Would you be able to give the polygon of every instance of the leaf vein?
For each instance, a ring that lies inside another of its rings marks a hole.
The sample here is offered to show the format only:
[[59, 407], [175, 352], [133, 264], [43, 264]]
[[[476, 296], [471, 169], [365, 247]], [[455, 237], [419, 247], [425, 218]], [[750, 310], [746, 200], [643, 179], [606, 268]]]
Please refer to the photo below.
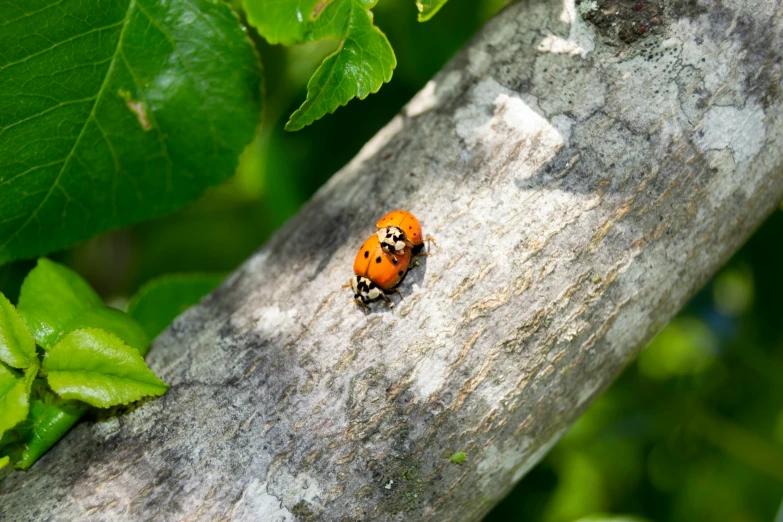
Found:
[[21, 177], [31, 172], [52, 166], [56, 165], [63, 162], [65, 160], [57, 160], [49, 163], [32, 167], [22, 172], [15, 175], [9, 179], [0, 181], [0, 188], [4, 185], [8, 184]]
[[26, 13], [22, 16], [14, 19], [8, 20], [1, 24], [0, 23], [0, 28], [5, 26], [19, 21], [30, 17], [62, 4], [66, 0], [60, 0], [52, 4], [48, 5], [38, 10], [30, 12], [31, 13]]
[[58, 42], [47, 48], [34, 53], [14, 62], [8, 63], [0, 67], [0, 71], [5, 69], [25, 62], [31, 59], [47, 53], [61, 46], [79, 39], [90, 34], [114, 28], [124, 23], [124, 20], [119, 22], [102, 27], [96, 28], [90, 30], [62, 41]]
[[136, 0], [129, 0], [128, 8], [123, 21], [124, 24], [119, 36], [118, 43], [106, 74], [99, 90], [97, 94], [90, 114], [85, 121], [83, 126], [63, 164], [56, 178], [44, 197], [25, 222], [10, 235], [0, 246], [0, 252], [25, 229], [32, 220], [36, 217], [38, 213], [48, 200], [54, 189], [59, 183], [60, 178], [67, 167], [84, 134], [89, 122], [94, 118], [96, 109], [109, 83], [109, 80], [113, 73], [116, 57], [121, 47], [123, 40], [133, 8], [136, 4]]
[[0, 130], [0, 137], [7, 130], [16, 126], [37, 118], [60, 108], [74, 104], [83, 103], [94, 101], [96, 97], [87, 98], [62, 102], [55, 106], [46, 109], [40, 112], [18, 121], [12, 123]]

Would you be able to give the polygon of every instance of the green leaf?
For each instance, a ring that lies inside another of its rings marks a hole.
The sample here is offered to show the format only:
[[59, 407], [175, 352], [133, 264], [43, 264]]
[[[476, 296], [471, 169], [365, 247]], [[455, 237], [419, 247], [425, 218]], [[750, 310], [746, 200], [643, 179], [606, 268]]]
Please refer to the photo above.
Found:
[[[70, 429], [87, 411], [87, 407], [75, 401], [68, 401], [58, 397], [46, 387], [37, 385], [37, 391], [31, 399], [28, 419], [20, 424], [0, 442], [0, 452], [11, 454], [15, 467], [26, 470], [67, 433]], [[6, 438], [10, 444], [5, 448]], [[15, 437], [8, 437], [11, 433]]]
[[85, 310], [68, 323], [67, 331], [91, 327], [104, 330], [117, 336], [130, 346], [137, 349], [141, 356], [145, 356], [150, 347], [150, 338], [142, 326], [134, 319], [127, 314], [119, 310], [104, 306], [99, 308]]
[[34, 358], [34, 364], [27, 369], [23, 377], [19, 377], [0, 362], [0, 438], [7, 431], [26, 419], [28, 415], [30, 390], [34, 379], [39, 369], [38, 360]]
[[41, 257], [36, 266], [27, 276], [22, 286], [18, 307], [19, 312], [26, 320], [36, 341], [45, 349], [50, 349], [65, 334], [77, 328], [91, 327], [100, 328], [115, 334], [143, 354], [149, 349], [149, 338], [143, 329], [133, 318], [119, 311], [104, 306], [100, 298], [80, 276], [68, 268]]
[[32, 365], [37, 358], [35, 347], [35, 341], [27, 326], [12, 304], [0, 292], [0, 360], [12, 367], [23, 369]]
[[141, 324], [150, 338], [154, 338], [164, 330], [175, 318], [210, 292], [224, 279], [226, 275], [202, 274], [172, 274], [157, 278], [148, 282], [132, 297], [128, 306], [127, 313]]
[[9, 462], [9, 457], [7, 456], [0, 458], [0, 470], [1, 470], [6, 467]]
[[42, 257], [35, 268], [29, 272], [22, 285], [18, 306], [19, 313], [26, 319], [36, 341], [43, 347], [47, 349], [54, 345], [60, 335], [65, 333], [69, 323], [84, 310], [103, 306], [103, 302], [94, 290], [77, 274], [68, 268]]
[[258, 32], [271, 44], [281, 44], [288, 46], [310, 41], [314, 41], [324, 36], [316, 37], [313, 32], [317, 18], [329, 0], [244, 0], [244, 7], [250, 24], [257, 28]]
[[416, 6], [419, 12], [418, 17], [418, 22], [425, 22], [432, 18], [448, 0], [416, 0]]
[[206, 187], [221, 182], [234, 173], [240, 153], [256, 132], [261, 108], [261, 71], [257, 54], [228, 4], [217, 0], [123, 0], [86, 2], [82, 0], [0, 1], [0, 189], [0, 263], [15, 258], [30, 257], [58, 249], [100, 232], [166, 213], [198, 197]]
[[127, 404], [147, 396], [159, 396], [166, 392], [169, 387], [154, 375], [136, 349], [132, 348], [115, 335], [98, 329], [89, 328], [74, 331], [64, 336], [48, 353], [44, 359], [43, 366], [50, 388], [63, 398], [79, 400], [96, 407], [104, 408], [120, 404]]
[[286, 130], [298, 130], [347, 103], [354, 97], [362, 99], [371, 93], [377, 92], [383, 83], [390, 81], [396, 62], [394, 53], [386, 37], [373, 23], [373, 16], [369, 10], [378, 0], [244, 0], [249, 22], [271, 43], [282, 43], [286, 45], [314, 41], [326, 38], [335, 38], [341, 40], [338, 49], [326, 58], [308, 83], [308, 92], [306, 100], [290, 118], [286, 126]]

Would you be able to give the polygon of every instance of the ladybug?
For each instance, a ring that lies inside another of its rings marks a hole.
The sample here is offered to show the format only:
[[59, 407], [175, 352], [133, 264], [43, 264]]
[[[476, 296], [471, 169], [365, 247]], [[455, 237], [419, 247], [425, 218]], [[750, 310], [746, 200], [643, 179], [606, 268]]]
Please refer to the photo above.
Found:
[[354, 301], [365, 309], [369, 302], [378, 298], [383, 298], [392, 308], [393, 304], [386, 292], [398, 293], [402, 297], [399, 290], [393, 289], [405, 276], [411, 260], [411, 249], [405, 248], [400, 252], [386, 253], [376, 233], [366, 240], [357, 253], [354, 264], [354, 275], [346, 286], [351, 286], [354, 293]]
[[377, 235], [381, 241], [383, 249], [390, 253], [395, 252], [400, 252], [406, 248], [410, 248], [413, 255], [417, 255], [423, 247], [425, 241], [435, 241], [430, 237], [423, 237], [421, 225], [417, 218], [410, 212], [403, 210], [394, 210], [382, 217], [376, 224], [378, 230]]

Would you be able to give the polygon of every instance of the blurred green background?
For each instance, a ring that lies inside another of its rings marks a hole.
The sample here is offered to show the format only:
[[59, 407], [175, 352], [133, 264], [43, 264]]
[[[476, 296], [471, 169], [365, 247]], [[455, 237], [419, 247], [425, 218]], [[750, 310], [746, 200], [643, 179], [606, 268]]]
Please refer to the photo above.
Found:
[[[580, 420], [542, 462], [526, 476], [486, 520], [554, 522], [580, 520], [718, 521], [757, 522], [774, 520], [783, 496], [783, 314], [778, 304], [783, 293], [783, 211], [778, 211]], [[98, 237], [50, 257], [72, 267], [85, 277], [111, 305], [122, 307], [139, 286], [151, 278], [171, 272], [229, 272], [249, 256], [421, 88], [491, 15], [501, 8], [504, 0], [451, 0], [429, 23], [418, 24], [413, 0], [382, 0], [374, 10], [376, 23], [388, 35], [399, 61], [392, 82], [362, 102], [356, 101], [296, 134], [282, 131], [286, 119], [305, 98], [306, 81], [336, 41], [289, 48], [268, 45], [254, 35], [266, 70], [266, 105], [263, 124], [254, 142], [245, 151], [236, 176], [177, 214]], [[23, 277], [35, 261], [21, 261], [0, 267], [0, 288], [14, 303]]]

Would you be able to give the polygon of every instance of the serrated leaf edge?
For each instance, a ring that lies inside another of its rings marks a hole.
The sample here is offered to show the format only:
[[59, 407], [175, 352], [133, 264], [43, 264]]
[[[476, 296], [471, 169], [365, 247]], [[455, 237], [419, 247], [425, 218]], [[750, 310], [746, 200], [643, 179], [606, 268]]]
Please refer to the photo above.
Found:
[[[17, 309], [16, 311], [24, 322], [35, 342], [46, 352], [59, 342], [68, 334], [78, 328], [69, 328], [81, 315], [91, 311], [108, 308], [95, 291], [83, 277], [67, 266], [57, 263], [45, 257], [40, 257], [37, 261], [36, 265], [24, 278], [20, 295], [20, 302], [27, 291], [26, 285], [31, 274], [37, 270], [47, 270], [54, 271], [63, 269], [67, 272], [71, 272], [94, 296], [94, 302], [87, 302], [80, 300], [82, 307], [76, 314], [69, 318], [65, 324], [65, 328], [57, 334], [49, 347], [41, 340], [35, 339], [35, 335], [28, 325], [25, 316], [25, 308], [21, 312]], [[147, 342], [146, 346], [136, 348], [143, 357], [149, 350], [151, 346], [151, 339], [147, 338]], [[132, 321], [139, 323], [130, 314], [117, 310], [119, 312], [124, 314]], [[73, 286], [69, 284], [70, 290], [73, 293]], [[139, 328], [144, 332], [144, 328], [139, 324]], [[59, 278], [61, 274], [56, 272]], [[48, 264], [50, 268], [46, 268]], [[111, 333], [106, 330], [99, 329]]]
[[[168, 392], [169, 386], [158, 377], [149, 367], [144, 359], [139, 353], [137, 349], [129, 345], [123, 340], [115, 334], [99, 328], [79, 328], [68, 333], [59, 340], [52, 348], [44, 359], [42, 374], [46, 376], [49, 387], [53, 392], [64, 399], [77, 400], [98, 408], [107, 408], [118, 405], [126, 405], [132, 402], [135, 402], [145, 397], [158, 397]], [[46, 362], [49, 358], [49, 354], [56, 349], [59, 344], [67, 337], [79, 331], [94, 331], [104, 333], [114, 338], [130, 350], [130, 357], [133, 359], [137, 358], [158, 383], [151, 383], [135, 380], [130, 378], [97, 372], [74, 370], [51, 370], [47, 367]], [[58, 373], [76, 373], [93, 374], [103, 376], [110, 376], [117, 379], [153, 387], [159, 386], [161, 389], [160, 393], [143, 393], [136, 398], [106, 405], [98, 405], [75, 396], [69, 393], [63, 394], [59, 392], [51, 383], [50, 378], [52, 372]]]
[[[75, 393], [58, 391], [51, 383], [52, 375], [47, 375], [47, 382], [49, 383], [50, 389], [60, 397], [67, 400], [76, 400], [87, 404], [96, 408], [105, 409], [120, 405], [127, 405], [147, 397], [158, 397], [163, 395], [170, 387], [161, 381], [160, 385], [141, 382], [130, 378], [114, 376], [112, 374], [111, 378], [120, 381], [124, 384], [140, 384], [146, 387], [153, 388], [159, 388], [161, 391], [153, 392], [144, 392], [133, 395], [130, 399], [108, 404], [99, 404], [86, 399]], [[56, 371], [54, 377], [77, 374], [94, 375], [104, 377], [108, 374], [104, 374], [97, 372], [75, 371]]]
[[[338, 108], [346, 106], [349, 102], [355, 99], [363, 100], [370, 94], [374, 94], [378, 92], [383, 85], [391, 81], [393, 72], [397, 65], [397, 60], [392, 46], [385, 34], [379, 27], [374, 24], [374, 14], [371, 9], [377, 4], [377, 1], [365, 9], [369, 16], [371, 25], [374, 31], [381, 35], [388, 45], [391, 51], [393, 61], [388, 76], [375, 87], [371, 87], [364, 96], [357, 95], [340, 104], [322, 115], [312, 119], [312, 121], [302, 124], [295, 123], [295, 117], [303, 111], [304, 106], [313, 99], [311, 85], [314, 80], [315, 75], [327, 60], [341, 52], [347, 37], [342, 38], [338, 47], [334, 52], [325, 57], [319, 66], [313, 74], [307, 86], [307, 95], [305, 100], [290, 117], [284, 128], [287, 131], [298, 131], [320, 119], [328, 114], [333, 114]], [[350, 25], [350, 17], [347, 25]]]
[[[37, 355], [35, 352], [35, 340], [25, 319], [5, 296], [1, 291], [0, 293], [0, 301], [4, 302], [10, 309], [11, 314], [5, 314], [7, 315], [14, 315], [20, 322], [29, 336], [33, 349], [32, 354], [28, 354], [20, 350], [27, 360], [27, 364], [24, 366], [17, 366], [11, 362], [0, 358], [1, 361], [12, 367], [19, 369], [25, 369], [33, 365], [37, 359]], [[14, 319], [9, 316], [9, 323], [10, 335], [16, 342], [21, 347], [23, 344], [10, 322]], [[2, 308], [2, 304], [0, 304], [0, 313], [5, 313]]]

